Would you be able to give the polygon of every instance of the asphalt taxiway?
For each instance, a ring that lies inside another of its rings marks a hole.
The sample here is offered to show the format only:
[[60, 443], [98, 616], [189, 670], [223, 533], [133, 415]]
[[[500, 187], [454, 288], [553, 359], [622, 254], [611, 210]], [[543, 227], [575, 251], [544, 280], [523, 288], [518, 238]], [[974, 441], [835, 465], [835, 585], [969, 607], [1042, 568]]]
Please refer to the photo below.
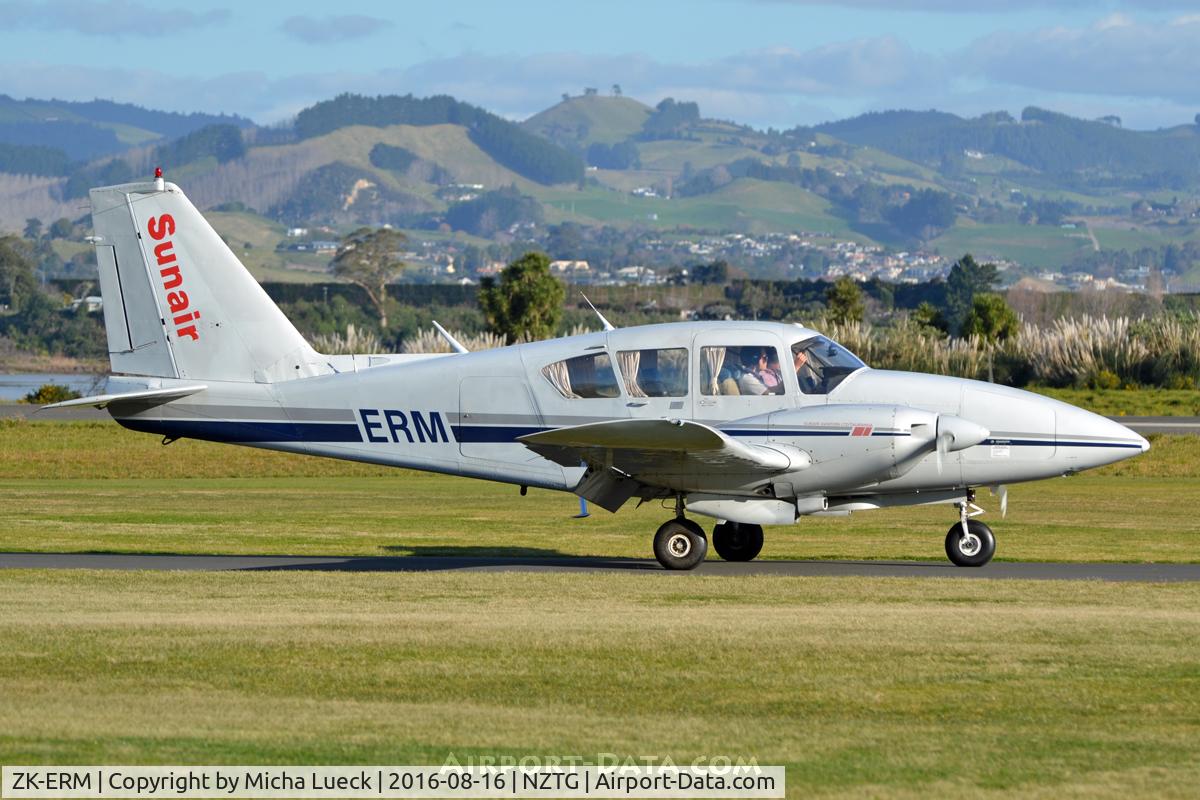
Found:
[[[664, 571], [654, 560], [586, 557], [444, 556], [414, 556], [346, 557], [71, 553], [0, 553], [0, 568], [189, 571], [327, 571], [352, 572], [477, 571], [566, 572], [611, 571]], [[761, 561], [738, 563], [708, 560], [693, 572], [670, 574], [712, 576], [763, 575], [818, 577], [846, 576], [1050, 580], [1094, 580], [1118, 582], [1177, 582], [1200, 581], [1200, 564], [1004, 562], [994, 562], [982, 568], [958, 568], [947, 562], [825, 560]]]

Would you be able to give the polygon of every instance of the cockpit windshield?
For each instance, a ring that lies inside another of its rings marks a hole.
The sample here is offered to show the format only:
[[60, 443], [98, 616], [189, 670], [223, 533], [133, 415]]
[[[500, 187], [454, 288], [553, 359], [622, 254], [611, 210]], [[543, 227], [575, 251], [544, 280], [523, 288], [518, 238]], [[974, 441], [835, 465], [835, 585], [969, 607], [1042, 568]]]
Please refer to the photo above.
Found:
[[832, 391], [849, 375], [866, 366], [863, 362], [844, 348], [826, 337], [818, 335], [798, 342], [791, 347], [793, 361], [800, 389], [804, 394], [827, 394]]

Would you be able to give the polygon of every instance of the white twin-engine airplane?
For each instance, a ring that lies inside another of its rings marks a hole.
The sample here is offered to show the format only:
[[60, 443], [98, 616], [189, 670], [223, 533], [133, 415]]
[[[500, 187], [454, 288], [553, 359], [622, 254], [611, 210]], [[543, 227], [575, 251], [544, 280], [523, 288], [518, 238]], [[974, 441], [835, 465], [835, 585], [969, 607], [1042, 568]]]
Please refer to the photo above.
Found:
[[675, 514], [654, 534], [654, 556], [667, 569], [694, 569], [708, 553], [705, 531], [684, 512], [716, 518], [712, 541], [722, 559], [752, 560], [763, 547], [763, 525], [788, 525], [807, 515], [845, 515], [861, 510], [940, 503], [958, 506], [944, 545], [953, 564], [980, 567], [994, 556], [994, 534], [976, 517], [975, 487], [991, 486], [1005, 506], [1005, 484], [1071, 474], [1146, 452], [1148, 442], [1120, 424], [1064, 403], [1015, 389], [958, 378], [870, 369], [846, 349], [815, 331], [791, 324], [752, 322], [673, 323], [600, 332], [473, 353], [447, 337], [458, 352], [446, 355], [321, 355], [311, 348], [176, 185], [157, 180], [93, 189], [90, 194], [111, 370], [105, 394], [56, 404], [105, 406], [120, 425], [173, 440], [185, 437], [445, 473], [574, 493], [612, 512], [632, 499], [673, 501]]

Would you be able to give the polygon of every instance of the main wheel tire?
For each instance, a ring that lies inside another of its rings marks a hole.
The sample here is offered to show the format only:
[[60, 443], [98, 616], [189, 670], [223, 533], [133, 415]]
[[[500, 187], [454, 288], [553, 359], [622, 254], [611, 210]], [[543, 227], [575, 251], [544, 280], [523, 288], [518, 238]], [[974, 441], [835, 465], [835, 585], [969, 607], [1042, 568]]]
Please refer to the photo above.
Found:
[[718, 555], [724, 560], [734, 562], [743, 562], [753, 560], [761, 551], [764, 541], [763, 530], [760, 525], [725, 522], [715, 525], [712, 535], [712, 544]]
[[987, 525], [977, 520], [968, 520], [968, 533], [964, 536], [960, 522], [955, 524], [948, 531], [945, 542], [946, 553], [950, 561], [959, 567], [980, 567], [988, 563], [993, 557], [996, 545], [993, 533]]
[[697, 523], [679, 517], [664, 523], [655, 533], [653, 546], [655, 557], [664, 568], [670, 570], [692, 570], [706, 558], [708, 542], [704, 532]]

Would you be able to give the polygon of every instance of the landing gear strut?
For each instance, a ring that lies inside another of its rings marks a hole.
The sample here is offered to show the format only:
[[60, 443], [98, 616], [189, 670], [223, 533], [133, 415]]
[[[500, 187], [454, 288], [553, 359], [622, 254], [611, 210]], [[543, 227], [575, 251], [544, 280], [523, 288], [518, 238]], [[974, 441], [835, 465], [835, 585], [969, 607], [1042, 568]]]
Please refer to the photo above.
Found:
[[712, 535], [712, 543], [719, 556], [726, 561], [744, 562], [754, 559], [761, 551], [763, 544], [763, 530], [760, 525], [731, 522], [721, 522], [714, 527]]
[[994, 535], [989, 526], [982, 522], [971, 518], [983, 513], [983, 509], [973, 504], [973, 493], [963, 502], [958, 504], [960, 512], [960, 520], [951, 527], [947, 533], [945, 547], [948, 559], [958, 567], [980, 567], [988, 563], [993, 557], [996, 545]]

